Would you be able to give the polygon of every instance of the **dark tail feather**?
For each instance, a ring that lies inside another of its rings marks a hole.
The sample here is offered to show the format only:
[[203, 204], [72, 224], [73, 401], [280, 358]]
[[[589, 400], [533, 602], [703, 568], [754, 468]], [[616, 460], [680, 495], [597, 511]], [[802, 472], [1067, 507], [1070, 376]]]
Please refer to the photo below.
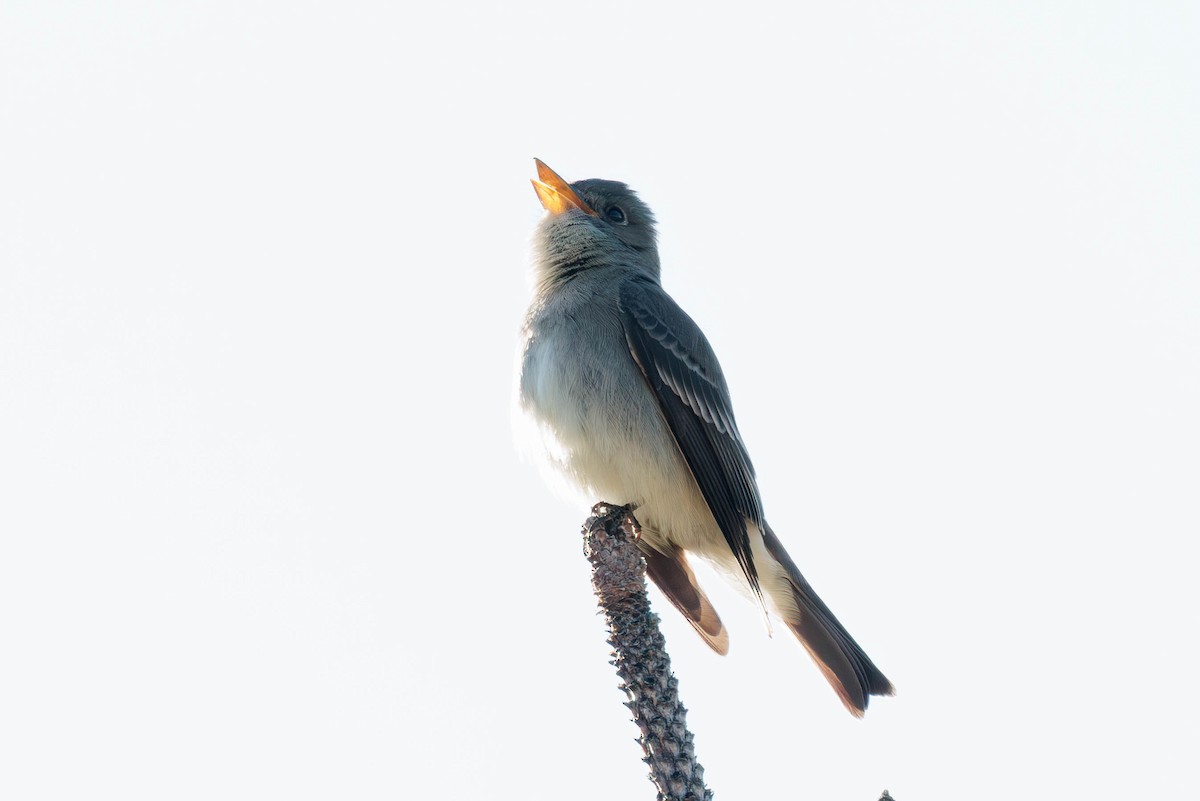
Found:
[[764, 532], [764, 541], [768, 551], [788, 572], [793, 595], [800, 612], [799, 621], [785, 621], [814, 660], [850, 712], [860, 718], [865, 712], [871, 695], [891, 695], [895, 692], [892, 684], [873, 663], [806, 581], [768, 525]]
[[695, 630], [716, 653], [724, 655], [728, 652], [729, 644], [728, 634], [714, 608], [699, 585], [682, 551], [674, 550], [666, 554], [644, 545], [642, 551], [647, 563], [647, 574], [667, 597], [685, 617]]

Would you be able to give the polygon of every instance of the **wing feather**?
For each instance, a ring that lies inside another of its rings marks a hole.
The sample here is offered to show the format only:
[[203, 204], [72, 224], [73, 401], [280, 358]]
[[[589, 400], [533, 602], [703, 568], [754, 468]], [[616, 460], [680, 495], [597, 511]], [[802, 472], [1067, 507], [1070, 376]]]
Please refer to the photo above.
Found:
[[763, 530], [765, 526], [754, 471], [736, 425], [728, 390], [714, 351], [695, 322], [653, 280], [636, 278], [625, 281], [619, 289], [619, 304], [628, 346], [648, 383], [710, 510], [755, 593], [761, 595], [749, 539], [747, 519]]

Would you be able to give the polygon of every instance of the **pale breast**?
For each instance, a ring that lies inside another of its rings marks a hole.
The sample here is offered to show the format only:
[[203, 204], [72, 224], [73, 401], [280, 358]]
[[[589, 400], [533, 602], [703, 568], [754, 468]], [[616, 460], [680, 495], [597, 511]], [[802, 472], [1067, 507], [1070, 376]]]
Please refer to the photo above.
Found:
[[728, 550], [645, 380], [629, 352], [617, 315], [577, 307], [569, 311], [548, 309], [528, 321], [522, 358], [518, 405], [524, 418], [530, 452], [565, 478], [571, 490], [585, 502], [635, 503], [648, 542], [660, 547], [670, 543], [705, 555]]

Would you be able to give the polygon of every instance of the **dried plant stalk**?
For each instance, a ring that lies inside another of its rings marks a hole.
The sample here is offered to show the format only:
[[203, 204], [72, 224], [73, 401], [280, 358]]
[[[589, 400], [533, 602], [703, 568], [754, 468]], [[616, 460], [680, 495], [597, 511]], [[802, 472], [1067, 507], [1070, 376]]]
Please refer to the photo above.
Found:
[[585, 554], [592, 566], [592, 585], [607, 622], [616, 670], [628, 699], [626, 703], [641, 734], [638, 738], [660, 801], [708, 801], [714, 797], [703, 781], [703, 768], [696, 759], [692, 733], [686, 727], [686, 710], [678, 697], [678, 683], [673, 674], [657, 616], [650, 609], [645, 580], [646, 565], [635, 543], [640, 529], [631, 509], [599, 502], [583, 526]]

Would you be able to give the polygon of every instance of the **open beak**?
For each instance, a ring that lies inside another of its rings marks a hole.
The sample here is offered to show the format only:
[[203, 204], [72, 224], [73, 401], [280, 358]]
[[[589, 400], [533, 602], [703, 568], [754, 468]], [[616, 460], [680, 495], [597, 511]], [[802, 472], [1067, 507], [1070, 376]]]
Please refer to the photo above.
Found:
[[566, 181], [540, 160], [535, 158], [538, 174], [538, 178], [531, 181], [540, 201], [546, 210], [555, 215], [560, 214], [572, 208], [578, 209], [592, 216], [597, 216], [597, 212], [590, 208], [577, 194]]

